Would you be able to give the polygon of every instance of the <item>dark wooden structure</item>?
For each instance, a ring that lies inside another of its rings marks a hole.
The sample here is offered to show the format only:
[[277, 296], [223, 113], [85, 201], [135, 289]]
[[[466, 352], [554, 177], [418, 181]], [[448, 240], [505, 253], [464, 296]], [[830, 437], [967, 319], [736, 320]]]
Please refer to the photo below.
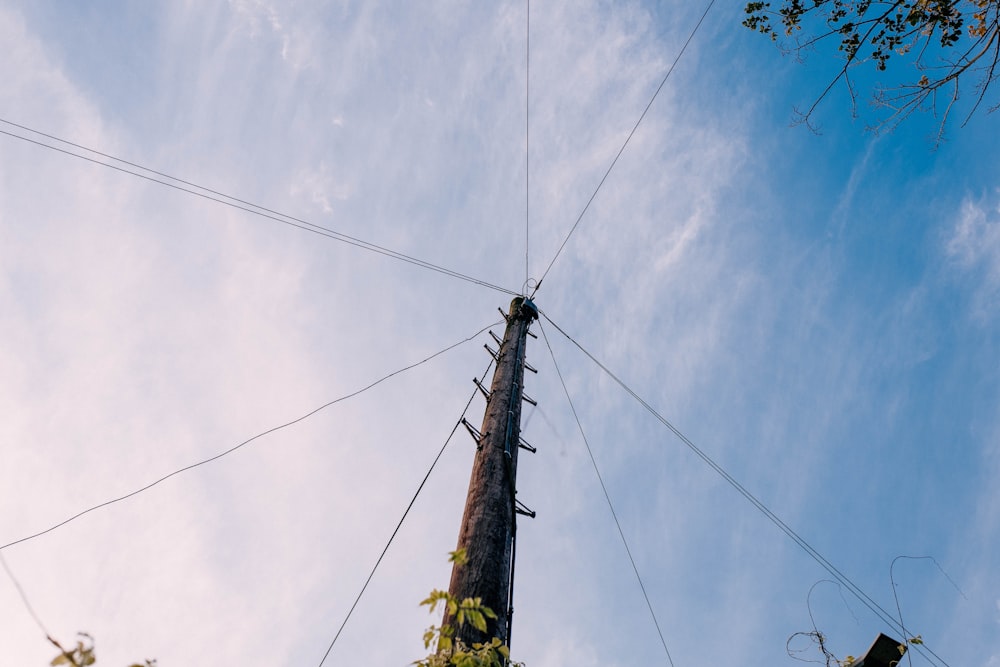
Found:
[[[481, 598], [482, 604], [496, 612], [497, 618], [488, 621], [487, 633], [482, 633], [467, 623], [456, 631], [456, 636], [468, 645], [497, 637], [509, 643], [511, 609], [510, 604], [517, 513], [530, 514], [516, 501], [516, 478], [518, 451], [522, 446], [520, 428], [526, 341], [531, 322], [538, 317], [538, 310], [529, 298], [517, 297], [512, 301], [506, 318], [507, 326], [497, 357], [497, 363], [487, 401], [481, 432], [473, 434], [477, 441], [477, 452], [474, 460], [466, 503], [458, 540], [458, 548], [465, 550], [468, 562], [454, 566], [448, 591], [460, 600], [467, 598]], [[443, 625], [448, 625], [452, 620], [446, 611]]]

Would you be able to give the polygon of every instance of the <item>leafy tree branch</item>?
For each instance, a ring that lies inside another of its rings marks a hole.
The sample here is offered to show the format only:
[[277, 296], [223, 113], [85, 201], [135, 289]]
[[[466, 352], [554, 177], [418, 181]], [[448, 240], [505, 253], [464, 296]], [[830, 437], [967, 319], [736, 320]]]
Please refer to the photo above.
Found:
[[[930, 112], [939, 119], [937, 141], [941, 141], [950, 116], [962, 93], [971, 91], [974, 97], [961, 125], [966, 123], [983, 104], [1000, 71], [1000, 0], [780, 0], [780, 2], [758, 1], [746, 3], [743, 25], [770, 38], [783, 51], [801, 59], [821, 42], [835, 41], [843, 58], [842, 65], [828, 84], [805, 112], [799, 113], [799, 121], [814, 129], [813, 116], [819, 104], [839, 82], [844, 84], [850, 96], [853, 114], [857, 114], [857, 90], [853, 76], [858, 67], [870, 66], [883, 79], [875, 84], [871, 102], [881, 111], [871, 130], [893, 129], [916, 111]], [[899, 60], [911, 66], [912, 72], [895, 81], [885, 82], [890, 63]], [[1000, 103], [987, 106], [987, 112], [996, 111]]]
[[[59, 650], [59, 654], [49, 662], [51, 666], [67, 665], [69, 667], [87, 667], [96, 663], [96, 656], [93, 637], [86, 633], [80, 632], [75, 646], [69, 649], [65, 647], [51, 636], [47, 636], [48, 641]], [[147, 660], [142, 663], [133, 663], [128, 667], [157, 667], [156, 660]]]
[[[431, 614], [437, 612], [439, 605], [448, 611], [448, 615], [453, 621], [440, 627], [431, 625], [424, 634], [425, 649], [436, 648], [427, 658], [412, 663], [417, 667], [524, 667], [522, 663], [510, 661], [509, 649], [500, 638], [494, 637], [488, 642], [477, 642], [469, 646], [456, 636], [457, 630], [468, 622], [482, 633], [487, 631], [487, 618], [496, 619], [496, 612], [482, 604], [481, 598], [468, 598], [460, 600], [446, 591], [435, 589], [420, 605], [428, 607]], [[450, 554], [449, 560], [454, 563], [464, 564], [468, 561], [464, 548]]]

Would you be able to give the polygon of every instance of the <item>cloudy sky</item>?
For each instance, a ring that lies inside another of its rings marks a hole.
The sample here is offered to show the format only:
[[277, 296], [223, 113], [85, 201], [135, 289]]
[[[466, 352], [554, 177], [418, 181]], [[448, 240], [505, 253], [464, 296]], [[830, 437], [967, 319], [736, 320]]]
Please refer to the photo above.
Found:
[[[245, 0], [157, 3], [11, 1], [0, 9], [0, 257], [0, 543], [8, 544], [292, 420], [469, 337], [494, 322], [528, 278], [541, 277], [705, 8], [702, 2], [535, 2], [530, 9], [530, 60], [526, 60], [526, 3], [401, 3]], [[538, 306], [887, 611], [896, 614], [889, 564], [901, 554], [937, 560], [898, 560], [893, 571], [903, 620], [947, 665], [1000, 666], [1000, 177], [997, 116], [977, 115], [934, 150], [935, 119], [925, 115], [882, 137], [865, 132], [871, 109], [852, 120], [845, 91], [835, 90], [819, 109], [820, 135], [789, 123], [824, 88], [837, 60], [821, 49], [803, 66], [740, 26], [740, 2], [715, 6], [536, 294]], [[47, 632], [67, 643], [81, 630], [95, 635], [101, 666], [157, 657], [161, 665], [318, 665], [414, 493], [488, 364], [484, 335], [224, 457], [2, 553]], [[521, 458], [519, 497], [539, 515], [520, 522], [512, 654], [532, 666], [668, 664], [541, 333], [550, 340], [675, 664], [790, 664], [785, 641], [816, 623], [837, 655], [860, 654], [886, 625], [816, 563], [545, 320], [530, 343], [528, 391], [540, 404], [524, 414], [524, 435], [540, 451]], [[431, 588], [446, 586], [474, 448], [463, 432], [450, 443], [325, 663], [403, 665], [423, 655], [422, 630], [437, 620], [417, 605]], [[501, 287], [507, 292], [409, 264], [30, 143], [23, 138], [110, 162], [29, 130], [44, 132]], [[0, 580], [0, 666], [46, 665], [54, 653], [8, 577]], [[480, 421], [484, 402], [474, 399], [468, 419]]]

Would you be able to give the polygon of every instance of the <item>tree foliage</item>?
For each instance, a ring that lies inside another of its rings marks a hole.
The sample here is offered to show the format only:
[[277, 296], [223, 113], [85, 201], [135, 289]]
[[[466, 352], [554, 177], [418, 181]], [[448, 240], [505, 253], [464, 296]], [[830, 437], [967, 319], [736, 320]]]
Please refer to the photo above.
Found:
[[[939, 141], [951, 113], [962, 92], [972, 90], [974, 98], [962, 124], [987, 100], [987, 94], [997, 77], [1000, 58], [1000, 0], [782, 0], [773, 3], [765, 1], [747, 2], [744, 25], [771, 38], [785, 51], [801, 57], [820, 42], [836, 41], [844, 62], [835, 77], [806, 111], [801, 113], [801, 121], [808, 125], [820, 101], [840, 82], [846, 86], [856, 113], [855, 67], [872, 66], [880, 79], [873, 93], [873, 103], [881, 109], [880, 118], [871, 129], [892, 129], [915, 111], [929, 111], [939, 118]], [[911, 72], [893, 80], [885, 75], [891, 61], [902, 60], [913, 68]], [[994, 103], [987, 111], [996, 111], [1000, 103]]]
[[[54, 667], [65, 664], [69, 667], [88, 667], [96, 663], [96, 656], [93, 637], [86, 633], [80, 632], [75, 646], [67, 649], [59, 642], [50, 636], [46, 638], [58, 649], [60, 653], [49, 663]], [[134, 663], [128, 667], [157, 667], [156, 660], [146, 660], [142, 664]]]
[[[420, 605], [429, 607], [429, 613], [435, 613], [440, 605], [448, 610], [453, 622], [440, 627], [431, 625], [424, 634], [425, 650], [435, 646], [435, 651], [426, 658], [412, 663], [417, 667], [523, 667], [523, 663], [511, 662], [508, 647], [496, 636], [490, 641], [466, 646], [462, 640], [455, 637], [459, 627], [469, 623], [482, 632], [487, 630], [487, 618], [496, 619], [496, 612], [482, 604], [481, 598], [467, 598], [462, 601], [445, 591], [434, 590]], [[461, 549], [450, 554], [450, 562], [464, 564], [467, 560], [465, 549]]]

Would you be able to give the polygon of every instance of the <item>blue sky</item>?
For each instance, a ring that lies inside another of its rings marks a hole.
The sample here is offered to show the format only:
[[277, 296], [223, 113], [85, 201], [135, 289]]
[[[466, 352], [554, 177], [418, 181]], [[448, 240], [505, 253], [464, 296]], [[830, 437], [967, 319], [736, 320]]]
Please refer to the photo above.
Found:
[[[959, 590], [929, 561], [898, 561], [894, 571], [905, 624], [952, 666], [998, 667], [1000, 627], [1000, 448], [1000, 204], [995, 117], [980, 113], [934, 150], [935, 119], [917, 115], [893, 134], [871, 136], [838, 89], [819, 109], [820, 135], [789, 125], [793, 108], [810, 104], [837, 62], [821, 49], [801, 66], [740, 26], [740, 3], [720, 3], [709, 16], [538, 292], [537, 305], [885, 608], [895, 610], [888, 569], [895, 556], [933, 556]], [[475, 333], [498, 318], [510, 297], [3, 136], [0, 157], [0, 543], [13, 541], [297, 417]], [[517, 291], [525, 280], [525, 5], [231, 2], [116, 5], [8, 2], [0, 6], [1, 117]], [[486, 365], [486, 335], [220, 460], [3, 553], [47, 629], [66, 642], [80, 629], [96, 636], [100, 665], [157, 657], [161, 664], [317, 664]], [[885, 626], [852, 596], [827, 583], [822, 569], [551, 327], [546, 328], [676, 666], [717, 663], [790, 664], [785, 640], [815, 620], [837, 655], [859, 654]], [[541, 408], [525, 414], [525, 436], [540, 452], [521, 459], [519, 496], [539, 517], [520, 523], [513, 655], [531, 666], [667, 664], [663, 651], [542, 339], [527, 350], [539, 374], [526, 386]], [[531, 6], [529, 275], [540, 278], [701, 13], [696, 3], [551, 2]], [[421, 630], [436, 620], [416, 605], [431, 588], [446, 586], [474, 449], [462, 433], [450, 445], [325, 664], [406, 664], [422, 655]], [[0, 665], [45, 665], [54, 654], [8, 581], [0, 583]], [[469, 421], [480, 421], [483, 403], [475, 399]]]

